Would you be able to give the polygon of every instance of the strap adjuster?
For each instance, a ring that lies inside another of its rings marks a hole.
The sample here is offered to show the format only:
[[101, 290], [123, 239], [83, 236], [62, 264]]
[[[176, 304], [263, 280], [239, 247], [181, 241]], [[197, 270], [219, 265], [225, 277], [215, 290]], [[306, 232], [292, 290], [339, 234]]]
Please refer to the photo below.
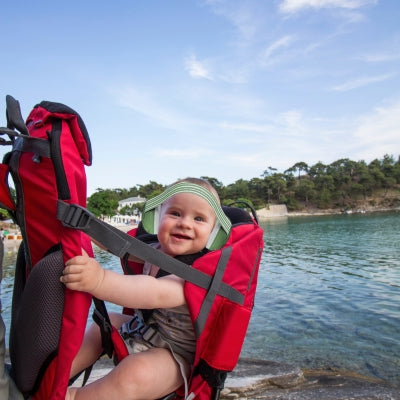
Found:
[[144, 325], [144, 329], [142, 329], [141, 334], [143, 339], [148, 342], [152, 344], [153, 344], [152, 340], [159, 332], [151, 326], [149, 325], [145, 326]]
[[141, 318], [136, 314], [135, 314], [129, 322], [123, 324], [120, 329], [120, 334], [126, 341], [126, 339], [135, 337], [136, 334], [142, 334], [146, 327]]
[[81, 206], [76, 204], [68, 204], [61, 200], [58, 200], [57, 217], [62, 223], [63, 226], [76, 229], [77, 228], [80, 230], [85, 231], [88, 227], [91, 219], [95, 217], [91, 214], [88, 210]]

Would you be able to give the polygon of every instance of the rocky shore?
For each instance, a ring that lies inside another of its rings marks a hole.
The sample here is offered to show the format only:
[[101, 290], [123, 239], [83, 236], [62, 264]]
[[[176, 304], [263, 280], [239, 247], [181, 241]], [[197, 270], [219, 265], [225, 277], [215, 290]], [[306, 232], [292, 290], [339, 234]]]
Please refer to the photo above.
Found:
[[317, 370], [302, 370], [292, 365], [260, 360], [241, 359], [233, 372], [229, 374], [221, 397], [225, 399], [258, 399], [291, 400], [352, 400], [356, 399], [363, 400], [400, 400], [400, 388], [379, 380], [341, 371]]
[[371, 206], [362, 206], [352, 209], [345, 210], [337, 208], [333, 209], [323, 209], [311, 208], [305, 209], [301, 211], [288, 211], [286, 205], [282, 204], [276, 205], [270, 205], [267, 207], [257, 210], [257, 216], [260, 220], [272, 218], [287, 217], [312, 216], [336, 215], [351, 214], [361, 214], [377, 212], [383, 212], [400, 211], [400, 207], [394, 207], [388, 208], [380, 206], [373, 207]]
[[[366, 377], [347, 372], [328, 370], [303, 370], [292, 365], [270, 361], [251, 359], [240, 359], [235, 370], [229, 373], [224, 388], [221, 393], [221, 400], [243, 400], [247, 399], [284, 400], [400, 400], [400, 387], [392, 385], [380, 380]], [[103, 358], [96, 363], [88, 382], [99, 378], [108, 372], [112, 366], [112, 362], [107, 358]], [[80, 385], [79, 379], [74, 385]]]

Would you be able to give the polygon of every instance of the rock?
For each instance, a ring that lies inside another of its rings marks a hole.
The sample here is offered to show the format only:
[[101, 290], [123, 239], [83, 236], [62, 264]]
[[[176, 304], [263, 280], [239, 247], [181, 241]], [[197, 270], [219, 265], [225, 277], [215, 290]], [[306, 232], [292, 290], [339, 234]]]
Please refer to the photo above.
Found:
[[236, 369], [228, 375], [224, 391], [221, 392], [221, 399], [247, 399], [302, 400], [400, 400], [400, 387], [387, 384], [381, 380], [360, 376], [356, 374], [336, 371], [315, 370], [311, 371], [302, 371], [298, 368], [293, 366], [269, 361], [245, 359], [240, 359]]
[[228, 374], [225, 386], [229, 388], [244, 388], [271, 385], [282, 388], [286, 388], [296, 386], [305, 380], [304, 379], [303, 373], [300, 368], [287, 364], [261, 360], [247, 359], [240, 359], [239, 362], [234, 371]]

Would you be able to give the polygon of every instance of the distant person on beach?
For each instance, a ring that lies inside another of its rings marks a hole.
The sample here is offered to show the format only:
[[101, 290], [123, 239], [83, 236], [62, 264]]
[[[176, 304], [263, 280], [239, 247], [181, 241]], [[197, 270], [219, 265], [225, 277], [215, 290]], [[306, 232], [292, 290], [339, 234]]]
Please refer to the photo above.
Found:
[[[122, 275], [109, 270], [104, 270], [95, 259], [82, 255], [73, 258], [67, 262], [61, 280], [69, 289], [87, 292], [100, 299], [134, 309], [154, 309], [150, 319], [157, 324], [156, 333], [158, 340], [148, 342], [135, 327], [141, 322], [139, 311], [135, 317], [114, 313], [109, 315], [113, 324], [121, 332], [135, 332], [125, 339], [130, 355], [123, 360], [105, 376], [84, 387], [70, 387], [65, 398], [69, 400], [92, 399], [103, 400], [116, 399], [155, 399], [160, 398], [176, 390], [184, 384], [186, 391], [194, 356], [196, 341], [192, 323], [184, 295], [184, 280], [174, 275], [168, 275], [154, 278], [160, 267], [144, 263], [144, 270], [149, 275]], [[207, 246], [211, 234], [218, 221], [216, 210], [220, 206], [218, 194], [205, 179], [187, 178], [172, 185], [160, 196], [163, 200], [160, 206], [158, 237], [160, 250], [171, 256], [195, 254], [204, 250]], [[72, 364], [70, 377], [73, 377], [94, 363], [102, 353], [101, 338], [98, 326], [94, 323], [86, 333], [81, 348]], [[132, 261], [143, 262], [132, 256]]]
[[3, 228], [1, 232], [2, 239], [3, 243], [6, 238], [8, 234], [8, 231], [7, 230]]

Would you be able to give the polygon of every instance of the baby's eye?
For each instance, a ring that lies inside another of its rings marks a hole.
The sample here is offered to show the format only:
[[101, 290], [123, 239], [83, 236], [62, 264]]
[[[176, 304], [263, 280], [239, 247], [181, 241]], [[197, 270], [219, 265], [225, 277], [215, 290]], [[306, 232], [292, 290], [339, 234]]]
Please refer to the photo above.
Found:
[[180, 215], [181, 214], [177, 211], [170, 211], [170, 213], [171, 215], [179, 217]]
[[200, 221], [201, 222], [205, 220], [203, 219], [205, 218], [198, 216], [194, 218], [196, 221]]

